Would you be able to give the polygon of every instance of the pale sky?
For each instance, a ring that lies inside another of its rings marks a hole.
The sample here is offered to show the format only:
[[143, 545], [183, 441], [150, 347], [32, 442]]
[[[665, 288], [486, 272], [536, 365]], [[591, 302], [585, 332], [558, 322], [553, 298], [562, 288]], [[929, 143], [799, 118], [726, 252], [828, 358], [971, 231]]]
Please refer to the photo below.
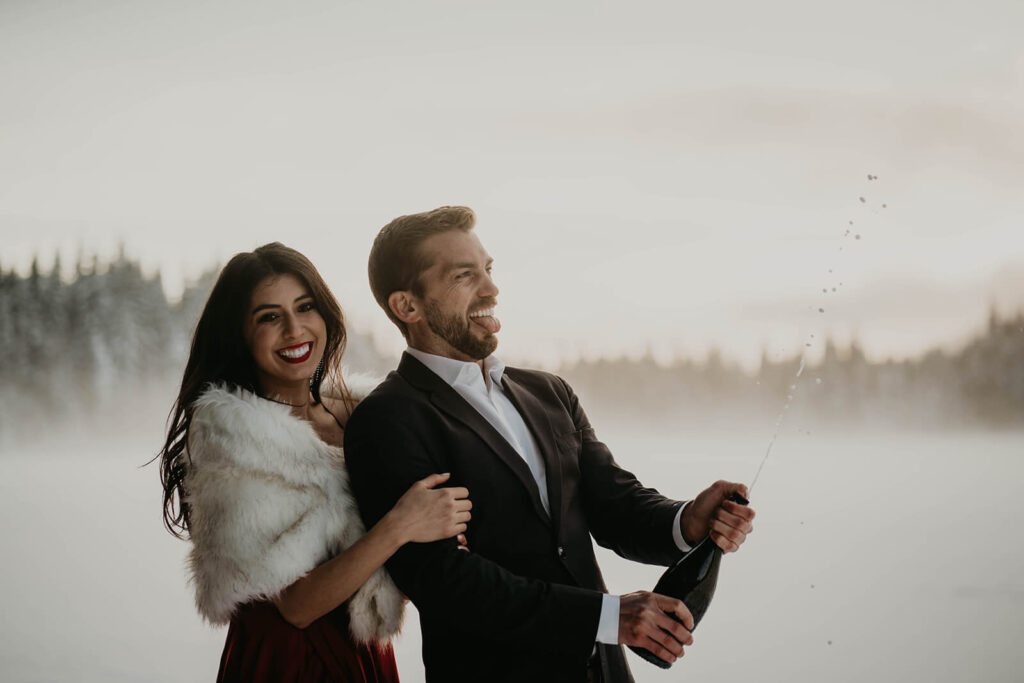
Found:
[[872, 357], [905, 356], [937, 344], [954, 347], [980, 328], [993, 301], [1004, 311], [1024, 309], [1024, 20], [1024, 4], [1015, 0], [967, 2], [549, 2], [481, 3], [50, 2], [0, 2], [0, 264], [25, 270], [34, 252], [48, 265], [56, 249], [71, 261], [79, 248], [111, 256], [120, 240], [176, 295], [184, 280], [236, 253], [275, 239], [306, 252], [320, 269], [357, 327], [373, 330], [389, 348], [401, 348], [400, 337], [372, 300], [366, 280], [366, 255], [375, 232], [392, 217], [447, 204], [469, 204], [478, 214], [478, 235], [496, 260], [502, 356], [548, 364], [577, 357], [654, 349], [662, 359], [677, 353], [700, 356], [712, 345], [749, 364], [765, 348], [790, 355], [829, 336], [856, 337]]

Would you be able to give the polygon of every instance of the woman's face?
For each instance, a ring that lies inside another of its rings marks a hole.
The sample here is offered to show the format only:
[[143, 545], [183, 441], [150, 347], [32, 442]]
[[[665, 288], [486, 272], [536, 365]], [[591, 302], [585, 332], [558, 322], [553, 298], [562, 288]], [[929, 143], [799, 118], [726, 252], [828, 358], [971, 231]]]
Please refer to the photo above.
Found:
[[288, 273], [264, 279], [253, 291], [243, 332], [244, 338], [255, 362], [262, 389], [266, 393], [278, 386], [293, 385], [311, 378], [323, 354], [326, 341], [326, 326], [308, 289], [302, 281]]

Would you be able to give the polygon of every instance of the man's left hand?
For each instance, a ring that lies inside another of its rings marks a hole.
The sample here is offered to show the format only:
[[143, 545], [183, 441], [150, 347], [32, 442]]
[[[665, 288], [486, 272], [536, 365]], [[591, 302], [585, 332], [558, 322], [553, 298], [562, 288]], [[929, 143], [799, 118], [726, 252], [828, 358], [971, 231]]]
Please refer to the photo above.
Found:
[[687, 505], [680, 520], [680, 526], [683, 537], [690, 545], [694, 545], [709, 534], [713, 542], [725, 552], [735, 552], [753, 530], [752, 522], [756, 512], [750, 507], [728, 500], [733, 493], [738, 493], [745, 498], [749, 495], [747, 488], [744, 484], [722, 481], [718, 481], [702, 492]]

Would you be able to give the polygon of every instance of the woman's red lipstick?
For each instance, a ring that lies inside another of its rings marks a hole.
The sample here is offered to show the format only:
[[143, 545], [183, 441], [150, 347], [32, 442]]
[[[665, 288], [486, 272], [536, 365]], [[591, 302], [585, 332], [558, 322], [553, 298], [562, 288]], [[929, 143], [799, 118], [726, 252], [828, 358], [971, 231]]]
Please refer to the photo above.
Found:
[[[280, 358], [286, 362], [294, 364], [302, 363], [310, 358], [314, 345], [312, 342], [304, 342], [299, 344], [281, 349], [276, 352]], [[302, 355], [295, 355], [300, 352]]]

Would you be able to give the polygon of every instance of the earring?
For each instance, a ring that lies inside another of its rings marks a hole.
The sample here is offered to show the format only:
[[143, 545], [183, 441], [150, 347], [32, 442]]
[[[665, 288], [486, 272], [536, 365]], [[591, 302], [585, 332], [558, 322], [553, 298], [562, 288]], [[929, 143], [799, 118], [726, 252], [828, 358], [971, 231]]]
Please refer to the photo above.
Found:
[[325, 359], [321, 358], [310, 380], [311, 386], [315, 387], [319, 387], [323, 377], [324, 371], [324, 360]]

